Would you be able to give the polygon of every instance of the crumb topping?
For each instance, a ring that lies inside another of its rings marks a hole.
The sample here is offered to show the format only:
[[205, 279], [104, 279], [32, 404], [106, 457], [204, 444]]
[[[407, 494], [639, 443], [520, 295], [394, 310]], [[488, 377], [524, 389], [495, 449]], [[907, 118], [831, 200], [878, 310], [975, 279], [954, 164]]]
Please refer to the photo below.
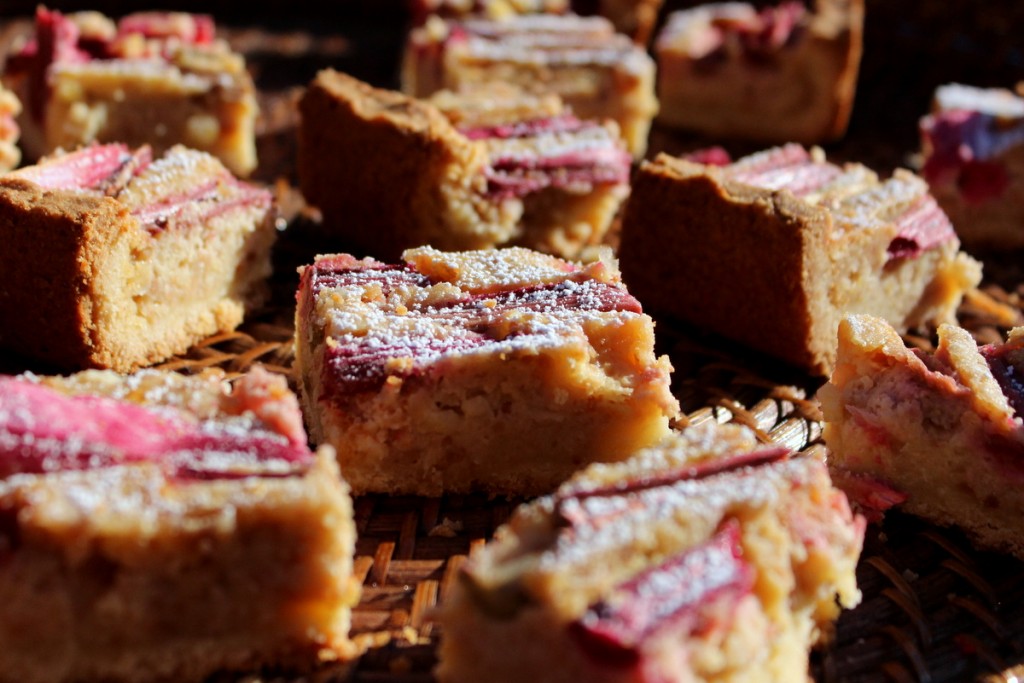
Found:
[[477, 354], [538, 354], [544, 349], [586, 338], [584, 327], [590, 323], [613, 324], [617, 320], [642, 314], [639, 303], [608, 275], [609, 266], [599, 261], [584, 267], [524, 249], [496, 250], [447, 254], [428, 248], [406, 251], [407, 264], [403, 266], [325, 257], [304, 271], [301, 287], [315, 300], [303, 324], [322, 327], [327, 337], [326, 363], [331, 391], [340, 394], [377, 388], [390, 377], [407, 378], [431, 372], [444, 362]]

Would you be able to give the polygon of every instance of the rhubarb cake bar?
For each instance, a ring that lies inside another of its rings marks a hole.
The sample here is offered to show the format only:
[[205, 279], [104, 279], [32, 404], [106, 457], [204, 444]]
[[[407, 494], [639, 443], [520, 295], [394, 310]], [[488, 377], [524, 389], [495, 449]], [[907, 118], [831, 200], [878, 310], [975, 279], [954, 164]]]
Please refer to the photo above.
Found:
[[992, 249], [1024, 247], [1024, 97], [1006, 89], [992, 88], [986, 89], [957, 84], [947, 84], [936, 89], [932, 114], [923, 118], [920, 125], [924, 160], [922, 172], [938, 202], [949, 216], [965, 246], [969, 248]]
[[355, 491], [438, 495], [445, 491], [527, 495], [551, 491], [580, 467], [591, 462], [618, 460], [665, 437], [679, 406], [669, 389], [669, 359], [653, 354], [653, 324], [620, 282], [618, 270], [607, 249], [593, 263], [577, 264], [522, 248], [444, 253], [428, 247], [406, 251], [402, 263], [390, 264], [344, 255], [320, 256], [302, 271], [296, 318], [296, 365], [306, 418], [313, 442], [333, 445], [344, 475]]
[[69, 150], [93, 141], [126, 143], [130, 146], [151, 145], [158, 155], [178, 143], [214, 154], [236, 174], [246, 175], [256, 167], [254, 128], [257, 111], [254, 86], [241, 57], [215, 36], [215, 26], [210, 16], [157, 12], [130, 14], [116, 22], [96, 12], [85, 12], [66, 15], [40, 7], [37, 11], [34, 38], [8, 60], [3, 79], [20, 95], [25, 110], [20, 118], [26, 155], [33, 160], [58, 148]]
[[299, 669], [353, 653], [348, 634], [351, 607], [358, 601], [359, 587], [351, 576], [355, 536], [350, 497], [328, 448], [314, 455], [308, 448], [297, 402], [283, 378], [258, 370], [237, 380], [229, 392], [219, 375], [185, 376], [147, 370], [128, 377], [92, 369], [67, 378], [29, 376], [0, 378], [0, 645], [0, 681], [7, 683], [60, 683], [76, 681], [201, 681], [218, 670], [254, 669], [268, 664]]
[[165, 359], [216, 332], [233, 330], [242, 320], [245, 309], [266, 296], [265, 278], [270, 274], [270, 248], [275, 237], [275, 215], [270, 192], [238, 181], [214, 156], [176, 146], [157, 159], [146, 146], [133, 150], [121, 144], [96, 145], [0, 176], [0, 330], [0, 347], [63, 369], [106, 368], [125, 371]]
[[536, 93], [556, 92], [582, 119], [611, 119], [617, 122], [630, 151], [636, 157], [643, 156], [652, 117], [657, 111], [657, 101], [654, 96], [654, 62], [642, 47], [635, 45], [627, 36], [616, 33], [609, 20], [596, 16], [534, 14], [519, 16], [500, 21], [476, 18], [457, 21], [432, 20], [411, 33], [406, 49], [402, 78], [404, 91], [418, 97], [425, 97], [443, 89], [458, 90], [470, 85], [500, 81], [511, 83]]
[[751, 433], [737, 426], [696, 425], [623, 463], [593, 465], [564, 484], [555, 493], [517, 509], [493, 541], [469, 556], [441, 607], [442, 636], [437, 677], [443, 683], [479, 681], [707, 682], [808, 681], [808, 649], [828, 636], [841, 607], [852, 607], [861, 600], [854, 576], [866, 526], [862, 517], [853, 515], [843, 493], [832, 487], [825, 463], [810, 457], [789, 457], [785, 448], [757, 446]]
[[845, 132], [853, 103], [861, 55], [864, 11], [863, 0], [819, 0], [813, 13], [800, 1], [791, 0], [756, 10], [751, 4], [736, 2], [713, 3], [673, 13], [655, 42], [658, 71], [659, 123], [697, 131], [716, 138], [736, 138], [775, 143], [797, 142], [811, 143], [839, 138]]
[[826, 377], [835, 362], [837, 326], [846, 313], [870, 313], [887, 319], [900, 330], [952, 320], [965, 291], [978, 285], [981, 265], [962, 252], [950, 222], [928, 192], [925, 182], [908, 171], [898, 170], [884, 181], [860, 164], [835, 165], [826, 161], [823, 152], [793, 144], [757, 153], [724, 166], [696, 163], [662, 154], [641, 167], [624, 214], [620, 258], [624, 277], [634, 295], [651, 311], [676, 317]]
[[824, 437], [828, 447], [829, 466], [838, 485], [847, 490], [852, 500], [875, 515], [894, 505], [939, 525], [961, 527], [980, 545], [1024, 558], [1024, 497], [1019, 487], [1024, 483], [1024, 400], [1024, 328], [1012, 329], [1006, 342], [979, 347], [968, 331], [950, 324], [938, 327], [938, 345], [934, 354], [906, 348], [900, 336], [884, 321], [868, 316], [851, 316], [840, 326], [838, 363], [831, 380], [819, 393], [825, 420]]
[[345, 246], [355, 245], [380, 258], [397, 259], [405, 248], [429, 245], [448, 251], [519, 245], [566, 257], [576, 257], [582, 248], [601, 242], [627, 193], [631, 162], [614, 122], [583, 121], [570, 112], [556, 95], [534, 96], [506, 84], [489, 84], [458, 93], [442, 91], [423, 102], [397, 92], [377, 89], [342, 73], [321, 71], [301, 101], [298, 164], [301, 187], [307, 200], [322, 210], [325, 228]]
[[5, 172], [14, 168], [18, 165], [21, 159], [21, 152], [17, 144], [20, 134], [20, 129], [16, 118], [21, 111], [21, 102], [14, 93], [0, 85], [0, 172]]

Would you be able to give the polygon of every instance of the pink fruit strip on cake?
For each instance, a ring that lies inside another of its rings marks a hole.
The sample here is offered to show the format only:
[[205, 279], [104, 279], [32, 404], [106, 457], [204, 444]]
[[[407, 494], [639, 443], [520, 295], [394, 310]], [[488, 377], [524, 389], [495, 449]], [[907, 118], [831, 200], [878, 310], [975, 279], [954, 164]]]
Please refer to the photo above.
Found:
[[91, 142], [121, 142], [133, 147], [149, 143], [158, 155], [178, 143], [214, 154], [236, 174], [249, 174], [256, 166], [254, 128], [257, 111], [254, 87], [241, 55], [232, 52], [225, 42], [216, 38], [214, 24], [210, 16], [168, 12], [131, 13], [116, 22], [96, 12], [65, 14], [40, 7], [37, 11], [34, 37], [8, 60], [3, 77], [25, 104], [20, 119], [27, 156], [33, 160], [58, 148], [70, 150]]
[[297, 401], [282, 378], [257, 369], [228, 386], [217, 373], [191, 377], [148, 370], [128, 377], [97, 369], [65, 377], [0, 377], [0, 665], [0, 682], [57, 683], [76, 681], [201, 681], [219, 670], [245, 670], [269, 665], [302, 668], [353, 652], [348, 637], [350, 609], [358, 600], [358, 583], [351, 578], [355, 533], [349, 496], [329, 448], [314, 455], [308, 448]]
[[396, 92], [375, 88], [339, 72], [321, 71], [301, 101], [298, 164], [301, 186], [306, 200], [322, 209], [326, 230], [345, 245], [356, 245], [380, 258], [397, 258], [405, 248], [427, 245], [450, 250], [476, 249], [515, 244], [573, 258], [584, 248], [602, 241], [627, 193], [631, 161], [613, 121], [580, 120], [554, 95], [536, 96], [502, 83], [479, 85], [460, 92], [443, 91], [422, 102]]
[[820, 149], [791, 144], [759, 152], [722, 166], [717, 158], [705, 164], [661, 154], [652, 162], [642, 163], [623, 217], [620, 256], [625, 282], [648, 310], [676, 318], [747, 345], [819, 375], [828, 376], [836, 358], [836, 332], [841, 318], [850, 313], [868, 313], [883, 317], [902, 330], [952, 320], [964, 293], [978, 284], [982, 266], [961, 251], [952, 225], [928, 192], [927, 183], [908, 171], [898, 170], [885, 181], [860, 163], [830, 164]]
[[958, 84], [949, 84], [937, 88], [933, 103], [933, 112], [920, 121], [924, 162], [922, 172], [937, 200], [950, 217], [962, 242], [969, 248], [986, 249], [1018, 248], [1024, 246], [1024, 98], [1010, 90], [998, 88], [980, 88]]
[[627, 36], [617, 33], [609, 20], [595, 16], [534, 14], [519, 16], [500, 21], [473, 19], [445, 21], [439, 19], [413, 31], [408, 40], [403, 67], [403, 90], [413, 96], [426, 97], [441, 89], [458, 90], [470, 85], [499, 81], [511, 83], [536, 93], [556, 93], [583, 119], [613, 119], [618, 125], [631, 153], [638, 158], [643, 156], [652, 117], [657, 111], [657, 101], [654, 95], [654, 63], [643, 48], [634, 44]]
[[669, 359], [654, 356], [652, 322], [626, 290], [611, 257], [583, 265], [520, 248], [446, 253], [428, 247], [407, 251], [401, 263], [391, 264], [344, 255], [322, 256], [303, 270], [296, 316], [296, 365], [307, 422], [314, 442], [334, 445], [345, 477], [357, 492], [367, 491], [437, 495], [447, 491], [533, 494], [551, 490], [581, 466], [594, 461], [618, 460], [666, 436], [679, 405], [669, 391]]
[[934, 354], [910, 349], [886, 322], [869, 316], [851, 316], [840, 325], [838, 363], [831, 379], [819, 392], [825, 419], [824, 437], [829, 450], [829, 466], [836, 480], [863, 509], [877, 515], [894, 505], [934, 523], [963, 528], [979, 545], [1024, 557], [1024, 503], [1019, 486], [1024, 479], [1024, 431], [1021, 412], [1024, 408], [1024, 327], [1012, 330], [1006, 342], [979, 346], [963, 328], [945, 324], [938, 329], [939, 344]]
[[176, 146], [157, 158], [147, 146], [135, 149], [119, 144], [89, 146], [0, 177], [0, 238], [6, 247], [0, 251], [0, 347], [54, 367], [70, 369], [105, 368], [126, 371], [165, 359], [214, 333], [232, 330], [241, 322], [245, 310], [265, 298], [265, 280], [270, 272], [270, 248], [276, 236], [274, 208], [270, 192], [237, 180], [213, 155]]
[[808, 678], [808, 648], [828, 636], [841, 607], [854, 607], [860, 600], [854, 572], [863, 542], [864, 519], [852, 514], [843, 493], [832, 487], [824, 462], [809, 457], [790, 457], [786, 449], [758, 446], [751, 432], [738, 427], [707, 424], [692, 427], [618, 464], [594, 464], [565, 483], [553, 494], [518, 508], [490, 543], [469, 556], [441, 609], [442, 638], [436, 675], [444, 683], [481, 680], [554, 682], [795, 681]]
[[800, 142], [807, 144], [834, 139], [844, 135], [852, 109], [862, 48], [864, 9], [862, 0], [819, 0], [813, 12], [798, 0], [791, 0], [759, 9], [750, 4], [737, 2], [712, 3], [672, 13], [658, 36], [655, 49], [658, 65], [659, 122], [719, 138], [746, 139], [770, 143]]

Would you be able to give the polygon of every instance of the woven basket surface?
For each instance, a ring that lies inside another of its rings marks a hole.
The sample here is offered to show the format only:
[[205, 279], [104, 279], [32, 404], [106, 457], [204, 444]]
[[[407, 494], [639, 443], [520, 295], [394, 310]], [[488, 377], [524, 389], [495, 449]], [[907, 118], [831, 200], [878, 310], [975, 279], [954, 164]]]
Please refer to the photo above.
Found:
[[[841, 616], [833, 642], [812, 654], [811, 675], [815, 681], [853, 683], [881, 681], [1013, 681], [1024, 672], [1024, 564], [1010, 557], [976, 551], [959, 532], [933, 527], [906, 516], [891, 513], [883, 524], [870, 526], [857, 574], [864, 602]], [[213, 337], [161, 366], [186, 373], [217, 366], [234, 375], [258, 364], [291, 377], [295, 270], [318, 253], [345, 250], [324, 237], [294, 188], [294, 100], [318, 69], [335, 66], [381, 86], [397, 86], [397, 67], [405, 26], [399, 0], [348, 2], [313, 21], [323, 9], [311, 3], [284, 3], [255, 2], [242, 14], [237, 5], [181, 4], [182, 9], [213, 11], [237, 22], [226, 35], [246, 55], [262, 95], [257, 180], [274, 186], [287, 223], [276, 248], [270, 305], [252, 314], [238, 331]], [[430, 682], [439, 630], [431, 620], [432, 608], [443, 600], [462, 561], [471, 549], [486, 542], [519, 501], [472, 496], [435, 498], [373, 496], [358, 497], [354, 506], [359, 537], [355, 567], [364, 589], [353, 619], [353, 635], [365, 651], [355, 662], [328, 667], [300, 678], [286, 672], [258, 672], [241, 677], [246, 681], [369, 681], [393, 683]], [[884, 173], [912, 162], [917, 146], [916, 123], [937, 84], [954, 80], [990, 85], [1008, 85], [1024, 78], [1024, 44], [1015, 39], [1024, 27], [1024, 4], [1012, 1], [979, 4], [969, 0], [905, 2], [869, 0], [865, 52], [857, 103], [848, 136], [825, 149], [833, 158], [863, 161]], [[710, 420], [740, 423], [756, 429], [762, 441], [780, 443], [813, 456], [822, 453], [820, 413], [813, 395], [821, 383], [671, 320], [658, 321], [658, 351], [669, 354], [676, 369], [672, 386], [686, 413], [679, 426]], [[1024, 319], [1024, 268], [1020, 253], [985, 256], [986, 283], [960, 307], [959, 320], [981, 342], [995, 341]], [[683, 151], [711, 142], [654, 129], [650, 153]], [[0, 19], [0, 56], [29, 26], [23, 19]], [[919, 330], [906, 341], [925, 348], [932, 344], [934, 330]], [[18, 359], [0, 358], [0, 370], [12, 372], [31, 367]], [[14, 2], [5, 12], [30, 13], [34, 4]], [[100, 2], [88, 7], [124, 11], [124, 5]], [[217, 681], [240, 680], [237, 675], [222, 675]]]

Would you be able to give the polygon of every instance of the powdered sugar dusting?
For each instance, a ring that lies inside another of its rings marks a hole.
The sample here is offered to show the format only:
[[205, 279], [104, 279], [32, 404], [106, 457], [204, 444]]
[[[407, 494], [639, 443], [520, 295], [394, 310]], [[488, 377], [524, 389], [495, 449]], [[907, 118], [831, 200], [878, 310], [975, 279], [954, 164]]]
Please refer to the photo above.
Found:
[[[586, 268], [527, 250], [515, 249], [447, 254], [426, 248], [405, 252], [411, 262], [407, 267], [358, 262], [354, 268], [338, 271], [316, 264], [311, 275], [303, 277], [303, 287], [315, 293], [316, 304], [305, 325], [322, 326], [327, 337], [325, 354], [329, 392], [341, 394], [375, 388], [389, 377], [407, 378], [439, 371], [443, 363], [476, 356], [529, 353], [586, 341], [583, 325], [591, 321], [608, 324], [625, 317], [641, 315], [640, 305], [619, 285], [590, 277]], [[592, 271], [600, 273], [603, 266], [597, 263]]]

